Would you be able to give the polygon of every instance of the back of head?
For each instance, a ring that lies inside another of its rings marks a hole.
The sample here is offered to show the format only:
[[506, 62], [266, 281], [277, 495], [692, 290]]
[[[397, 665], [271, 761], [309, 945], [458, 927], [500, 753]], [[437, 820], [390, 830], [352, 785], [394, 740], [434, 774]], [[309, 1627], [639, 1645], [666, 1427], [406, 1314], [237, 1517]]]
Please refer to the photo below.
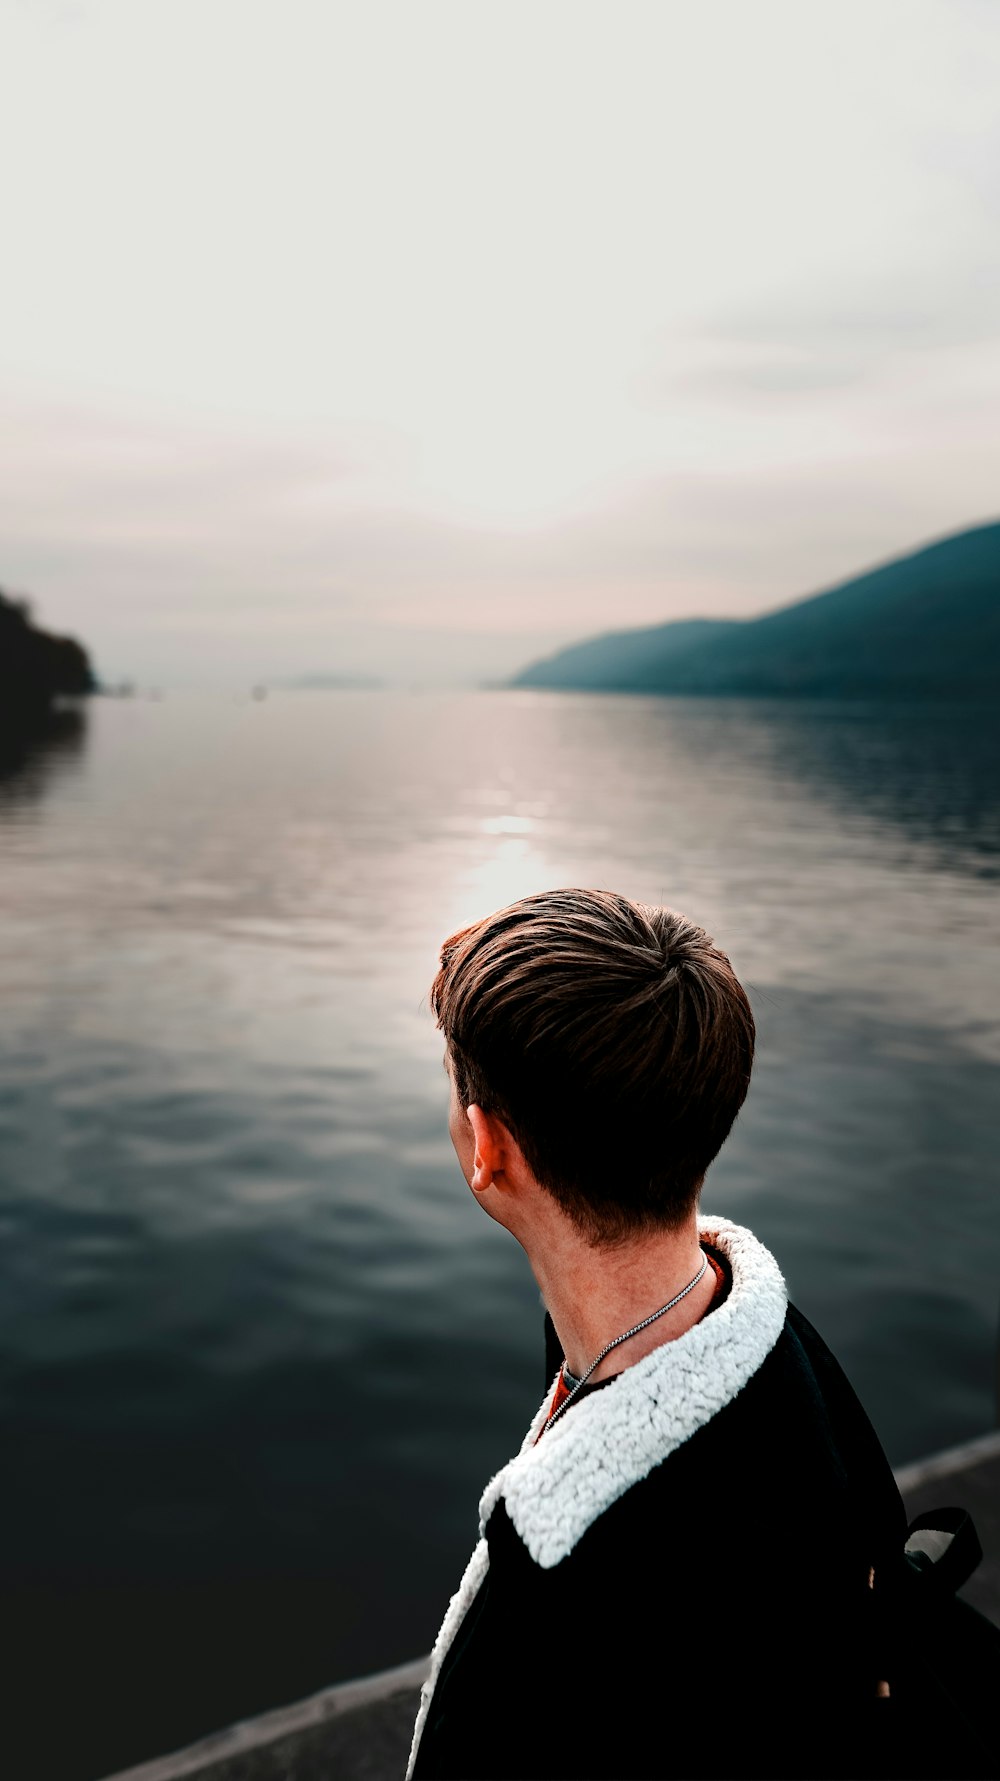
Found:
[[454, 935], [445, 943], [430, 999], [448, 1045], [461, 1104], [476, 1103], [502, 1120], [519, 1144], [530, 1169], [593, 1242], [615, 1242], [651, 1228], [678, 1226], [691, 1211], [706, 1171], [727, 1136], [748, 1090], [753, 1057], [754, 1024], [749, 1002], [726, 957], [703, 930], [674, 911], [640, 905], [612, 892], [565, 888], [524, 898]]

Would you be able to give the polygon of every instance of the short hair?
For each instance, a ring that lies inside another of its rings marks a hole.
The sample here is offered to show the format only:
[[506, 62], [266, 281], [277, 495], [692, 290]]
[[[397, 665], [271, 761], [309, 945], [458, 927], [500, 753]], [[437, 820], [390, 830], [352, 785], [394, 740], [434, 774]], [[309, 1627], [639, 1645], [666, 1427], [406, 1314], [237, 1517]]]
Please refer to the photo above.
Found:
[[646, 1230], [679, 1227], [696, 1204], [705, 1173], [727, 1137], [748, 1091], [756, 1033], [749, 1001], [727, 957], [702, 928], [670, 909], [641, 905], [613, 892], [568, 888], [527, 896], [452, 935], [444, 944], [429, 998], [445, 1040], [461, 1105], [477, 1104], [500, 1119], [518, 1143], [530, 1169], [593, 1244], [615, 1243]]

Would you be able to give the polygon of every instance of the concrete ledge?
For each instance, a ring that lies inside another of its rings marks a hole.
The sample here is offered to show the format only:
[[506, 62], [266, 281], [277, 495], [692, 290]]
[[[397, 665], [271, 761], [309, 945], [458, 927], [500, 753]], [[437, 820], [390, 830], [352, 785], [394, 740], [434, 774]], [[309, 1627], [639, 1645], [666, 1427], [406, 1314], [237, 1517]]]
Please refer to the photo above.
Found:
[[993, 1460], [1000, 1460], [1000, 1431], [995, 1431], [896, 1470], [895, 1475], [900, 1492], [904, 1496], [928, 1483], [942, 1480]]
[[421, 1685], [429, 1669], [429, 1656], [403, 1666], [325, 1689], [299, 1702], [269, 1712], [214, 1733], [187, 1748], [107, 1777], [105, 1781], [181, 1781], [211, 1772], [212, 1781], [300, 1781], [327, 1781], [334, 1776], [370, 1781], [404, 1772]]
[[[278, 1781], [401, 1781], [406, 1765], [421, 1684], [427, 1674], [429, 1657], [367, 1678], [330, 1687], [302, 1701], [233, 1725], [180, 1751], [108, 1777], [104, 1781]], [[962, 1595], [1000, 1625], [1000, 1435], [998, 1431], [898, 1469], [895, 1475], [910, 1518], [951, 1498], [971, 1511], [984, 1547], [984, 1559]]]

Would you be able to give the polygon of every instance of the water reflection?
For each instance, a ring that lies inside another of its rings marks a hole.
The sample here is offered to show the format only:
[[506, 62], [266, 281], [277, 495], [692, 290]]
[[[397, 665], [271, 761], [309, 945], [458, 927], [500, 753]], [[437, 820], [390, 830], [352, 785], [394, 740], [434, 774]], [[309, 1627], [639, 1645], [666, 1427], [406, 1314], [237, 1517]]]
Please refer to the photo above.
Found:
[[710, 721], [698, 726], [699, 752], [738, 761], [741, 774], [750, 764], [776, 784], [789, 776], [837, 810], [848, 824], [866, 823], [881, 831], [889, 824], [923, 852], [930, 849], [938, 863], [980, 876], [994, 876], [1000, 854], [1000, 712], [989, 706], [852, 702], [713, 701]]
[[0, 724], [0, 820], [17, 815], [42, 799], [54, 779], [79, 767], [85, 752], [88, 736], [88, 713], [85, 707], [57, 707], [42, 716], [30, 727], [6, 727]]

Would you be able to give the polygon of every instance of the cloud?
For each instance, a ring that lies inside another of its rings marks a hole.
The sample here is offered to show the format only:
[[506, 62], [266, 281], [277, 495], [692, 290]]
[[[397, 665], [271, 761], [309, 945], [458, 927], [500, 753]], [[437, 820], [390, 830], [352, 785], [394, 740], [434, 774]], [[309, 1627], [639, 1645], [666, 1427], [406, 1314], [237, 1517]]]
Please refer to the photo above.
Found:
[[33, 593], [47, 622], [85, 635], [107, 671], [179, 676], [349, 667], [399, 677], [490, 673], [588, 630], [696, 613], [747, 614], [991, 511], [999, 375], [1000, 27], [975, 0], [909, 0], [852, 0], [826, 11], [785, 0], [589, 4], [404, 4], [258, 0], [91, 0], [0, 11], [0, 54], [10, 74], [0, 133], [6, 266], [0, 348], [0, 580]]

